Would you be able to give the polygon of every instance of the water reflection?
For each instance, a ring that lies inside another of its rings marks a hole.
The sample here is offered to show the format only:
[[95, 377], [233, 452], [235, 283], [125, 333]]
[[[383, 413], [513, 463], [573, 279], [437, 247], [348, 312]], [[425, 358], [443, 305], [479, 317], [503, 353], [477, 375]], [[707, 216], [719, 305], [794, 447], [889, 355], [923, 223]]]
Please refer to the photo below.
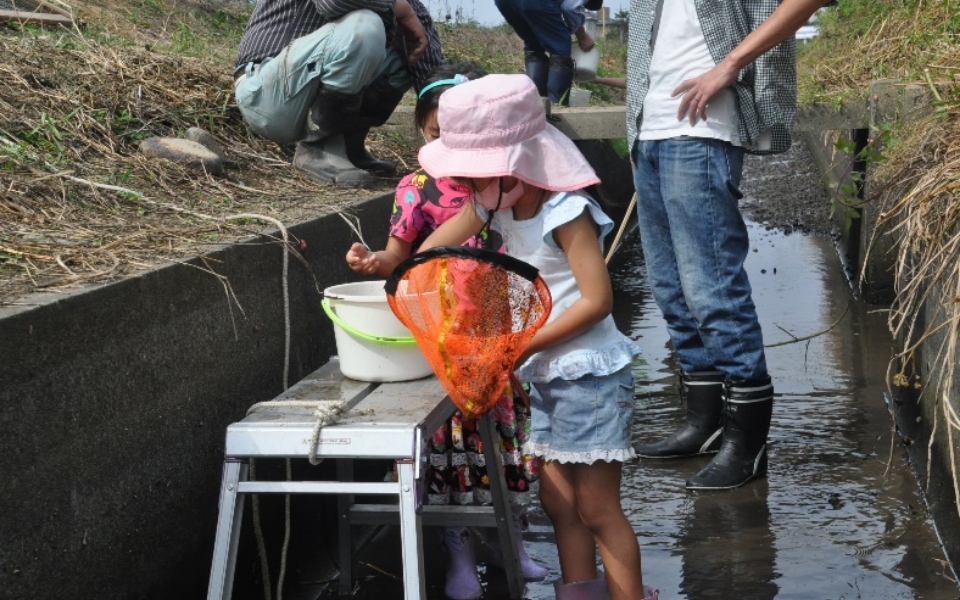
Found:
[[724, 494], [708, 493], [697, 495], [692, 504], [692, 509], [681, 522], [677, 542], [682, 574], [680, 590], [688, 599], [717, 599], [748, 598], [752, 600], [773, 600], [778, 594], [775, 541], [771, 526], [771, 513], [768, 505], [767, 480], [760, 480], [741, 490]]
[[[767, 357], [777, 388], [770, 439], [770, 471], [767, 478], [728, 492], [692, 494], [683, 490], [683, 481], [708, 463], [709, 457], [683, 460], [646, 460], [624, 467], [623, 505], [640, 538], [645, 581], [661, 588], [663, 599], [698, 600], [743, 598], [753, 600], [874, 599], [957, 599], [956, 583], [942, 576], [942, 554], [914, 478], [899, 449], [890, 455], [891, 421], [883, 398], [885, 365], [893, 351], [882, 313], [853, 299], [830, 242], [826, 239], [784, 234], [749, 224], [754, 249], [746, 262], [767, 344]], [[637, 378], [637, 411], [633, 428], [634, 440], [660, 439], [681, 425], [685, 412], [675, 386], [674, 363], [660, 312], [650, 297], [639, 252], [628, 244], [620, 261], [611, 268], [617, 294], [615, 318], [621, 329], [639, 341], [644, 353], [633, 367]]]

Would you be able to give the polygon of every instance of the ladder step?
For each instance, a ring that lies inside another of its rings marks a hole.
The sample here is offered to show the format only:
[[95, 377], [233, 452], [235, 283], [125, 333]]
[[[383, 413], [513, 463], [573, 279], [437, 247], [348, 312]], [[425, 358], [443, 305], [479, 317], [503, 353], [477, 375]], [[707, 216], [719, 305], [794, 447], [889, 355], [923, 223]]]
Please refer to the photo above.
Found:
[[[493, 528], [497, 527], [497, 520], [493, 506], [425, 505], [422, 509], [421, 516], [422, 524], [426, 526], [451, 526]], [[349, 520], [351, 524], [399, 524], [398, 506], [392, 504], [352, 504], [349, 510]]]

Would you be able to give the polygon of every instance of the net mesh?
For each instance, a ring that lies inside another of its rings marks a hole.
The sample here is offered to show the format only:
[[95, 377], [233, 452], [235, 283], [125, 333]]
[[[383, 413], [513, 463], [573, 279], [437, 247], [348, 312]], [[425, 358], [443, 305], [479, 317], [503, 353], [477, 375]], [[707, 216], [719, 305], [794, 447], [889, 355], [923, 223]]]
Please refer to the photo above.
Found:
[[513, 257], [481, 249], [462, 247], [445, 247], [431, 249], [413, 256], [399, 265], [386, 284], [388, 302], [399, 320], [411, 330], [428, 362], [453, 402], [467, 418], [478, 418], [491, 409], [502, 393], [518, 358], [523, 354], [536, 331], [546, 321], [551, 309], [551, 298], [547, 286], [534, 267]]

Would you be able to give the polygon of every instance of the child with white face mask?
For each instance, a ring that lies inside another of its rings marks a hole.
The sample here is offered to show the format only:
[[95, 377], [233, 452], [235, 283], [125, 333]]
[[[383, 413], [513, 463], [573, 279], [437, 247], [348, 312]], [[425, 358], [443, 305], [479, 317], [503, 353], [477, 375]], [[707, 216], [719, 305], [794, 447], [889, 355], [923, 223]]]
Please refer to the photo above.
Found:
[[[420, 169], [403, 178], [397, 187], [386, 248], [375, 252], [356, 242], [345, 255], [348, 265], [358, 273], [387, 277], [399, 262], [418, 250], [420, 245], [436, 228], [466, 205], [471, 195], [471, 188], [448, 178], [435, 178]], [[459, 504], [490, 504], [492, 499], [485, 467], [482, 462], [478, 424], [475, 420], [464, 419], [459, 411], [430, 437], [425, 503], [436, 505]], [[547, 577], [548, 571], [527, 554], [520, 534], [521, 522], [526, 520], [525, 507], [531, 501], [530, 490], [539, 477], [538, 460], [520, 449], [530, 430], [529, 410], [509, 389], [494, 407], [506, 481], [513, 510], [514, 525], [518, 530], [518, 551], [523, 578], [527, 581], [538, 581]], [[442, 540], [447, 553], [445, 595], [452, 600], [470, 600], [482, 597], [483, 589], [479, 579], [474, 543], [470, 531], [464, 527], [445, 527]], [[430, 142], [439, 136], [437, 117], [439, 97], [456, 86], [487, 74], [473, 64], [442, 65], [434, 71], [419, 92], [415, 110], [416, 122], [425, 141]], [[468, 244], [503, 251], [503, 243], [499, 236], [469, 239]], [[491, 548], [493, 561], [498, 559], [498, 549]]]
[[[451, 89], [441, 97], [438, 115], [440, 138], [420, 149], [420, 165], [434, 177], [450, 177], [474, 189], [473, 202], [441, 226], [421, 245], [421, 249], [458, 244], [482, 231], [500, 233], [508, 253], [536, 266], [551, 292], [554, 307], [546, 324], [536, 332], [527, 351], [517, 362], [517, 376], [531, 384], [532, 430], [528, 446], [541, 460], [540, 500], [555, 529], [563, 580], [555, 583], [557, 599], [637, 600], [658, 598], [658, 591], [643, 586], [639, 548], [636, 536], [620, 505], [621, 463], [634, 458], [630, 430], [634, 406], [632, 362], [640, 349], [617, 329], [611, 317], [613, 294], [603, 255], [602, 241], [614, 224], [582, 189], [600, 182], [591, 167], [569, 139], [547, 123], [535, 85], [525, 75], [492, 75]], [[595, 558], [598, 547], [606, 573], [599, 578]]]

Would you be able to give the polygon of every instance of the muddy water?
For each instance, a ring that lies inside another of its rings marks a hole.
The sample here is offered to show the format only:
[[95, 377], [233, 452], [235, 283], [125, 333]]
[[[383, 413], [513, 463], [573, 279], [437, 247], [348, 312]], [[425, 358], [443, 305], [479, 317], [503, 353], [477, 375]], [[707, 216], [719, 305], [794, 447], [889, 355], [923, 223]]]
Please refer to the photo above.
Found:
[[[946, 600], [960, 597], [901, 446], [891, 447], [892, 423], [885, 401], [884, 371], [893, 349], [880, 309], [854, 301], [830, 240], [822, 236], [788, 235], [751, 224], [752, 252], [747, 264], [764, 333], [769, 367], [777, 390], [770, 440], [770, 476], [735, 491], [691, 494], [683, 489], [684, 479], [706, 464], [706, 459], [640, 462], [626, 466], [622, 502], [641, 543], [645, 582], [658, 586], [664, 599], [907, 599]], [[645, 353], [636, 365], [638, 409], [634, 425], [635, 440], [658, 439], [675, 429], [682, 417], [665, 330], [646, 283], [636, 240], [632, 240], [611, 270], [617, 290], [617, 320], [622, 330], [639, 341]], [[534, 555], [558, 572], [549, 523], [538, 511], [526, 543]], [[551, 585], [530, 584], [529, 599], [553, 598]]]
[[[728, 492], [689, 493], [682, 482], [706, 464], [706, 459], [638, 462], [625, 466], [622, 502], [641, 544], [645, 582], [659, 587], [663, 600], [957, 600], [960, 594], [901, 444], [892, 444], [893, 424], [886, 404], [885, 369], [894, 349], [881, 307], [871, 307], [853, 298], [831, 238], [783, 231], [829, 231], [821, 186], [806, 150], [798, 144], [790, 154], [745, 166], [745, 181], [753, 185], [743, 205], [759, 221], [776, 223], [779, 229], [750, 223], [752, 249], [747, 264], [777, 394], [770, 436], [769, 477]], [[644, 351], [636, 364], [637, 410], [633, 428], [634, 440], [658, 439], [672, 432], [683, 419], [665, 327], [646, 283], [637, 236], [627, 239], [610, 268], [616, 291], [615, 318], [622, 331], [638, 340]], [[359, 557], [357, 599], [392, 600], [402, 598], [397, 533], [388, 528], [368, 543]], [[553, 599], [552, 580], [560, 576], [551, 524], [537, 505], [531, 507], [531, 529], [524, 534], [527, 551], [552, 571], [547, 581], [527, 585], [528, 600]], [[426, 535], [424, 547], [429, 600], [443, 600], [444, 558], [434, 535]], [[486, 598], [507, 598], [502, 572], [480, 566]], [[329, 597], [331, 587], [319, 594], [313, 586], [292, 586], [297, 598]]]
[[[684, 490], [683, 481], [706, 463], [706, 459], [639, 462], [625, 466], [622, 502], [640, 541], [645, 582], [659, 587], [663, 600], [957, 600], [960, 595], [901, 445], [891, 447], [892, 423], [885, 399], [884, 373], [893, 349], [881, 309], [854, 300], [830, 238], [782, 232], [751, 223], [752, 251], [747, 264], [765, 337], [769, 367], [777, 390], [770, 440], [769, 476], [733, 491], [694, 494]], [[644, 351], [634, 368], [637, 378], [637, 411], [633, 428], [634, 440], [658, 439], [672, 431], [683, 419], [665, 329], [646, 283], [637, 238], [629, 239], [611, 268], [616, 290], [616, 319], [621, 329], [639, 341]], [[397, 600], [402, 598], [397, 530], [389, 527], [365, 545], [357, 559], [358, 600]], [[536, 600], [554, 599], [551, 581], [560, 575], [552, 527], [538, 505], [531, 506], [531, 529], [524, 534], [527, 551], [552, 571], [547, 581], [528, 584], [526, 598]], [[424, 545], [428, 600], [443, 600], [444, 558], [435, 534], [427, 534]], [[480, 567], [486, 599], [508, 597], [501, 571]], [[334, 585], [319, 593], [313, 586], [298, 585], [293, 577], [290, 598], [332, 597]]]

